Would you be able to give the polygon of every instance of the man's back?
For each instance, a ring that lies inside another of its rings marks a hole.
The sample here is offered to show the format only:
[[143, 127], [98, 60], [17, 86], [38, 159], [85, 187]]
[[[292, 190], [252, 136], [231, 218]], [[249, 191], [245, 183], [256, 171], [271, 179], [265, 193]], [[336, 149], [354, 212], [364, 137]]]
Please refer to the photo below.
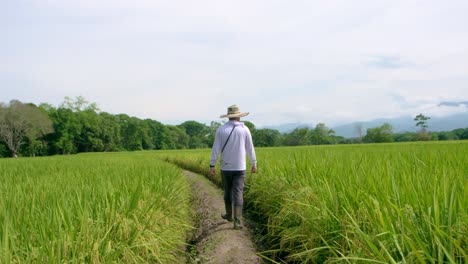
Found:
[[251, 160], [252, 164], [255, 164], [256, 158], [250, 131], [242, 122], [234, 121], [229, 121], [217, 130], [211, 158], [211, 164], [215, 164], [218, 156], [221, 152], [221, 170], [234, 171], [246, 170], [246, 152]]

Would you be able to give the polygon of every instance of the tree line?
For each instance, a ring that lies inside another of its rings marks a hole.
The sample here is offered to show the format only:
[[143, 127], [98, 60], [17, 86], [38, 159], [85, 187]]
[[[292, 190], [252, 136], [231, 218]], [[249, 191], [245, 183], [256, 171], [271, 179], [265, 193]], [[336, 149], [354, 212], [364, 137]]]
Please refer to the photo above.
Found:
[[[90, 103], [82, 97], [71, 99], [67, 97], [64, 102], [57, 107], [44, 103], [37, 106], [33, 104], [12, 100], [8, 104], [0, 102], [0, 157], [17, 156], [42, 156], [62, 154], [71, 154], [83, 152], [100, 152], [123, 151], [210, 148], [214, 140], [215, 132], [223, 123], [214, 121], [207, 125], [192, 120], [184, 122], [178, 125], [166, 125], [151, 119], [142, 119], [124, 114], [112, 114], [100, 111], [96, 103]], [[315, 128], [303, 127], [297, 128], [288, 133], [281, 133], [277, 130], [265, 128], [258, 130], [252, 122], [244, 121], [251, 131], [255, 146], [261, 147], [364, 143], [395, 142], [422, 140], [443, 140], [468, 139], [468, 128], [445, 132], [427, 132], [427, 119], [417, 121], [422, 123], [422, 129], [417, 133], [406, 133], [394, 134], [391, 125], [385, 124], [379, 127], [367, 129], [366, 136], [354, 138], [345, 138], [337, 135], [323, 123], [316, 124]]]

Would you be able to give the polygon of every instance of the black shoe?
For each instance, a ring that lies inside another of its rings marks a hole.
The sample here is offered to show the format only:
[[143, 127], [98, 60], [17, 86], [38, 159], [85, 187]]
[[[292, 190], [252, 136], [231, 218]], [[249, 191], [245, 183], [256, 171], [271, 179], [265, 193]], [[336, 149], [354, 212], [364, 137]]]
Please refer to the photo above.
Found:
[[233, 221], [232, 215], [224, 214], [222, 214], [221, 217], [226, 220], [230, 222], [234, 222]]

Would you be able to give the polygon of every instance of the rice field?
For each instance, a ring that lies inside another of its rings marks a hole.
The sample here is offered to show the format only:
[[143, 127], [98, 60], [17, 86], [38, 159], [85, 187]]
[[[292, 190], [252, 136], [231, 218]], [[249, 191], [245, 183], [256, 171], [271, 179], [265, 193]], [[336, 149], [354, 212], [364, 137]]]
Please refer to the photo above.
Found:
[[173, 165], [161, 161], [148, 153], [110, 153], [106, 154], [86, 154], [38, 158], [0, 159], [0, 263], [177, 263], [184, 262], [185, 243], [190, 226], [190, 209], [189, 190], [184, 177], [179, 169]]
[[[301, 263], [467, 263], [468, 201], [468, 141], [441, 142], [266, 148], [256, 148], [259, 165], [259, 173], [247, 176], [245, 195], [246, 210], [265, 226], [261, 238], [271, 247], [261, 254], [274, 262]], [[208, 176], [210, 149], [199, 150], [85, 154], [36, 158], [0, 159], [0, 263], [184, 263], [184, 251], [191, 228], [189, 187], [180, 169], [165, 160]], [[219, 174], [212, 181], [220, 184]]]
[[[248, 175], [245, 196], [249, 212], [257, 217], [265, 226], [264, 237], [271, 247], [263, 256], [276, 260], [293, 263], [467, 263], [468, 197], [466, 190], [468, 183], [468, 142], [455, 141], [451, 142], [441, 142], [335, 146], [320, 146], [284, 148], [257, 148], [257, 159], [259, 163], [259, 174]], [[209, 150], [194, 152], [171, 153], [167, 158], [180, 165], [208, 175]], [[216, 177], [213, 181], [220, 183]]]

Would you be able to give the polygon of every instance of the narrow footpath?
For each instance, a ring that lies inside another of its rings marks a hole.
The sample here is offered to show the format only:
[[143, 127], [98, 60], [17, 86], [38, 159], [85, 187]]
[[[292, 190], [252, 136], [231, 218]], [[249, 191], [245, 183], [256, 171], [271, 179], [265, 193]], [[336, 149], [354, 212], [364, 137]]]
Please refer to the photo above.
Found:
[[262, 259], [256, 254], [255, 244], [252, 240], [252, 235], [247, 224], [242, 230], [233, 230], [233, 223], [222, 219], [221, 215], [224, 211], [223, 192], [211, 182], [201, 175], [188, 171], [184, 171], [195, 195], [197, 206], [197, 213], [200, 230], [194, 242], [194, 249], [197, 253], [193, 263], [205, 263], [222, 264], [220, 263], [239, 264], [263, 263]]

